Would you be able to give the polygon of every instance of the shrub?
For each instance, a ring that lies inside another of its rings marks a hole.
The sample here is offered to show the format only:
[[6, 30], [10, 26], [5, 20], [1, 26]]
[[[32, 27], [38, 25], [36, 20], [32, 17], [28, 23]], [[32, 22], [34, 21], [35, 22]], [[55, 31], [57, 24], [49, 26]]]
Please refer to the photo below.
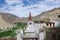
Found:
[[14, 31], [19, 29], [23, 30], [23, 33], [26, 28], [27, 23], [26, 25], [26, 23], [17, 22], [16, 25], [16, 27], [14, 27], [11, 29], [4, 31], [0, 32], [0, 37], [6, 37], [11, 36], [12, 37], [16, 35], [16, 31]]

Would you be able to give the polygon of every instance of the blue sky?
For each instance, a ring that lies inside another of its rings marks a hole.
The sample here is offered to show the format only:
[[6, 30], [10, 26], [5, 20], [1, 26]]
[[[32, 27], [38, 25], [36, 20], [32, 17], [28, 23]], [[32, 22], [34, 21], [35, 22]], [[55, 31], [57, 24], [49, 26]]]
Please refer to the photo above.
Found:
[[54, 8], [56, 8], [60, 7], [60, 0], [0, 0], [0, 12], [4, 12], [14, 14], [20, 17], [27, 17], [29, 14], [30, 11], [32, 14], [32, 16], [35, 16], [41, 13], [42, 12], [50, 10]]

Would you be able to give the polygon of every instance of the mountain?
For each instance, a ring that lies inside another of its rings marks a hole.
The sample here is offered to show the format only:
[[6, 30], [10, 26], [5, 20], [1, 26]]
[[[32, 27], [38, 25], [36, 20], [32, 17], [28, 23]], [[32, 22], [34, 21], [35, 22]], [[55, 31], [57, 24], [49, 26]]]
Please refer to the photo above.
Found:
[[60, 21], [60, 8], [54, 8], [54, 9], [44, 12], [36, 16], [35, 15], [35, 19], [40, 20], [45, 20], [56, 21]]
[[[47, 11], [41, 13], [36, 16], [32, 17], [32, 21], [42, 21], [47, 20], [54, 21], [58, 21], [56, 20], [60, 21], [60, 8], [54, 8], [54, 9]], [[28, 21], [28, 18], [23, 18], [19, 21], [26, 22]]]
[[1, 29], [12, 28], [13, 27], [15, 22], [19, 20], [20, 18], [13, 14], [0, 12], [0, 27]]
[[17, 19], [21, 19], [19, 17], [13, 14], [7, 13], [0, 13], [0, 14], [5, 21], [10, 23], [14, 23], [14, 22], [19, 20]]
[[[24, 18], [20, 18], [13, 14], [0, 12], [0, 29], [1, 27], [5, 28], [9, 27], [13, 27], [15, 22], [28, 22], [29, 21], [28, 17]], [[54, 8], [54, 9], [44, 12], [43, 12], [36, 16], [32, 17], [32, 21], [46, 21], [44, 20], [56, 21], [56, 20], [60, 21], [60, 8]]]
[[[39, 21], [44, 20], [48, 20], [52, 21], [57, 20], [59, 21], [60, 19], [59, 15], [60, 17], [60, 8], [54, 8], [54, 9], [46, 11], [41, 13], [36, 16], [34, 16], [32, 17], [32, 21]], [[28, 22], [29, 21], [28, 17], [22, 18], [20, 18], [13, 14], [7, 13], [0, 13], [1, 16], [2, 14], [2, 17], [5, 21], [10, 23], [21, 22]]]

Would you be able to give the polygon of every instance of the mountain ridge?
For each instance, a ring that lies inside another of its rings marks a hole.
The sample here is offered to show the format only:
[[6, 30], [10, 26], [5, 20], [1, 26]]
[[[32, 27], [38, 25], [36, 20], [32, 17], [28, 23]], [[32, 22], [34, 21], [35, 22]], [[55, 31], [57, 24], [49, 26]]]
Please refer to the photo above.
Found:
[[[48, 20], [49, 19], [51, 21], [58, 21], [56, 20], [60, 21], [60, 18], [58, 18], [58, 15], [60, 15], [60, 6], [59, 8], [55, 8], [41, 13], [36, 16], [32, 17], [32, 21], [37, 21]], [[23, 18], [19, 21], [26, 22], [28, 21], [28, 16], [27, 18]], [[24, 20], [23, 21], [23, 19], [24, 19]]]
[[[13, 27], [15, 22], [26, 22], [26, 24], [29, 20], [28, 17], [24, 18], [20, 18], [13, 14], [7, 13], [2, 13], [4, 12], [1, 13], [0, 11], [0, 28], [3, 27], [4, 28], [9, 27], [7, 28]], [[36, 16], [32, 16], [32, 21], [43, 21], [47, 20], [52, 21], [60, 21], [60, 8], [54, 8], [54, 9], [44, 12], [43, 12], [40, 14]]]
[[1, 12], [0, 14], [5, 21], [11, 23], [15, 23], [12, 21], [17, 21], [15, 20], [19, 19], [19, 17], [13, 14], [7, 13], [5, 13]]

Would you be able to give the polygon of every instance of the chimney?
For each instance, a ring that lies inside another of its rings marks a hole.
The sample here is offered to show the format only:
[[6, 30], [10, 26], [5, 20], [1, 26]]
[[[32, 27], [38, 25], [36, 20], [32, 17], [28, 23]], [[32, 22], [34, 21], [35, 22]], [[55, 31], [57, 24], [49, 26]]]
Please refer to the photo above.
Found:
[[32, 21], [31, 11], [30, 13], [29, 11], [29, 21]]

